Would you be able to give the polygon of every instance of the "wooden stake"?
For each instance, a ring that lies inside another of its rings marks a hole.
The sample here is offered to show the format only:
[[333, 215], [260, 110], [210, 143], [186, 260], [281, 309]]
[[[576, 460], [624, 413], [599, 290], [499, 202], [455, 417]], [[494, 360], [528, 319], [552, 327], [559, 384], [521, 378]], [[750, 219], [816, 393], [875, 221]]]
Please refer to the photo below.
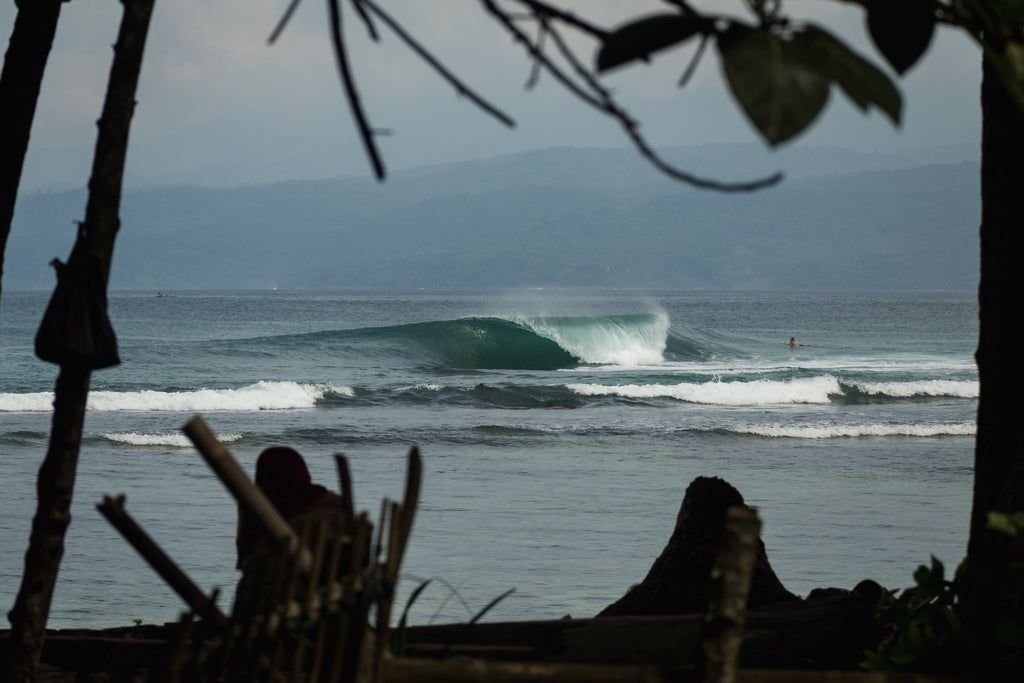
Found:
[[735, 683], [739, 650], [742, 642], [747, 600], [758, 546], [760, 521], [755, 510], [744, 506], [733, 506], [726, 511], [721, 547], [712, 569], [712, 590], [705, 621], [701, 647], [704, 657], [703, 683]]
[[185, 602], [194, 611], [221, 628], [227, 625], [227, 618], [203, 591], [198, 587], [133, 519], [124, 509], [125, 496], [121, 495], [114, 498], [107, 496], [96, 507], [146, 561]]
[[296, 555], [300, 571], [308, 573], [312, 565], [312, 555], [300, 542], [297, 536], [266, 496], [249, 478], [231, 454], [215, 436], [201, 417], [195, 416], [184, 426], [183, 430], [238, 503], [258, 523], [277, 546], [283, 548], [287, 553]]

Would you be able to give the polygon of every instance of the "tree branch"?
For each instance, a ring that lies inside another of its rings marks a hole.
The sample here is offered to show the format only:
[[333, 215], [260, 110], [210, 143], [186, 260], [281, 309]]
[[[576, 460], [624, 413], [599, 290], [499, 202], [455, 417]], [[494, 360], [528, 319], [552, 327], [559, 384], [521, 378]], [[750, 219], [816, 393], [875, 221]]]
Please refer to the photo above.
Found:
[[[594, 74], [582, 64], [560, 34], [551, 26], [547, 16], [534, 14], [534, 18], [541, 24], [545, 33], [553, 40], [561, 55], [571, 67], [584, 86], [576, 82], [554, 63], [542, 49], [525, 35], [509, 14], [497, 6], [493, 0], [481, 0], [482, 6], [527, 50], [531, 57], [580, 100], [618, 122], [636, 149], [657, 169], [668, 176], [699, 188], [728, 192], [743, 192], [756, 190], [778, 183], [783, 177], [781, 173], [747, 182], [728, 183], [707, 179], [681, 170], [665, 161], [648, 143], [639, 130], [639, 125], [599, 82]], [[514, 0], [525, 5], [532, 5], [534, 0]]]
[[350, 71], [342, 33], [340, 0], [327, 0], [330, 25], [331, 36], [339, 71], [348, 101], [361, 138], [377, 179], [382, 181], [385, 176], [385, 170], [374, 140], [374, 135], [363, 110], [359, 95]]
[[508, 127], [514, 127], [516, 122], [499, 109], [488, 102], [478, 95], [452, 73], [428, 51], [419, 43], [396, 21], [379, 6], [371, 0], [354, 0], [357, 5], [364, 5], [377, 16], [412, 50], [431, 67], [461, 95], [468, 98], [481, 109], [495, 118]]

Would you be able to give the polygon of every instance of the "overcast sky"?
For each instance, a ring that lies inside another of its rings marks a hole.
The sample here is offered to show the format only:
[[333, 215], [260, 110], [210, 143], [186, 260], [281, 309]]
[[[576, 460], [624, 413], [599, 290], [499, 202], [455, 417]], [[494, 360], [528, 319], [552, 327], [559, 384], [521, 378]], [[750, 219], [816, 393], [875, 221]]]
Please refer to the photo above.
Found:
[[[130, 182], [233, 182], [371, 174], [342, 94], [329, 43], [323, 0], [305, 0], [279, 41], [270, 47], [266, 40], [288, 0], [157, 0], [148, 40], [132, 130], [127, 174]], [[368, 45], [360, 22], [348, 11], [345, 28], [353, 43], [354, 71], [373, 125], [393, 132], [380, 142], [388, 170], [557, 146], [620, 147], [627, 144], [614, 123], [584, 108], [547, 78], [528, 93], [529, 62], [500, 28], [484, 15], [476, 0], [378, 0], [472, 87], [507, 112], [518, 124], [509, 131], [461, 99], [382, 27], [382, 43]], [[120, 14], [118, 0], [73, 0], [65, 6], [45, 76], [21, 189], [85, 185]], [[901, 79], [905, 101], [904, 124], [898, 131], [877, 113], [864, 117], [836, 91], [820, 123], [791, 144], [881, 150], [934, 145], [957, 145], [975, 159], [980, 127], [978, 50], [959, 33], [941, 29], [924, 60]], [[759, 141], [725, 91], [716, 54], [709, 49], [691, 83], [682, 91], [675, 86], [691, 52], [684, 48], [660, 54], [653, 65], [624, 69], [608, 78], [655, 146]], [[829, 0], [788, 0], [789, 13], [831, 27], [864, 54], [877, 61], [866, 38], [861, 13]], [[657, 10], [662, 3], [631, 0], [566, 0], [563, 4], [610, 27], [646, 6]], [[8, 38], [16, 11], [12, 0], [0, 0], [0, 25]], [[740, 2], [698, 2], [707, 10], [736, 11]]]

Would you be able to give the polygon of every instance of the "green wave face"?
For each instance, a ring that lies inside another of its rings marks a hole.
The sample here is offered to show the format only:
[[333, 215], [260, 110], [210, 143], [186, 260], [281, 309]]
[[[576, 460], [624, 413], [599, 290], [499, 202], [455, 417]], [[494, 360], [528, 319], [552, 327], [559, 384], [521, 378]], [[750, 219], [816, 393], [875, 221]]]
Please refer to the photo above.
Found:
[[517, 322], [487, 317], [411, 324], [388, 329], [389, 336], [398, 335], [427, 350], [443, 365], [461, 369], [498, 369], [553, 370], [574, 367], [580, 363], [580, 359], [553, 340], [545, 337]]
[[254, 354], [286, 358], [325, 359], [358, 364], [382, 357], [401, 359], [413, 365], [427, 365], [455, 370], [533, 370], [546, 371], [573, 368], [582, 365], [657, 365], [662, 363], [669, 340], [669, 322], [666, 316], [650, 314], [614, 316], [512, 317], [485, 316], [346, 330], [327, 330], [304, 334], [210, 342], [204, 345], [205, 352], [218, 356], [238, 357]]

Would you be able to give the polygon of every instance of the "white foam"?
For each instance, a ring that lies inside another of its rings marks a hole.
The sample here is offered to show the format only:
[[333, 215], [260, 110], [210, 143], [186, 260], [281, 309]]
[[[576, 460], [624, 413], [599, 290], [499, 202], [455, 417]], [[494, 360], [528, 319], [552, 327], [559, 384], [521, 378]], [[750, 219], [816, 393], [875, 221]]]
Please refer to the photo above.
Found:
[[683, 383], [672, 385], [651, 384], [643, 385], [634, 384], [613, 386], [594, 384], [567, 384], [567, 388], [579, 394], [591, 396], [605, 395], [632, 398], [670, 398], [693, 403], [720, 405], [760, 405], [805, 403], [829, 403], [829, 395], [841, 393], [839, 382], [831, 375], [813, 378], [784, 381], [759, 380], [748, 382], [731, 382], [711, 381], [704, 383]]
[[398, 388], [397, 391], [403, 392], [410, 391], [432, 391], [437, 392], [442, 391], [446, 388], [444, 384], [430, 383], [418, 383], [420, 384], [410, 385]]
[[[91, 391], [88, 396], [87, 411], [148, 411], [193, 412], [279, 410], [311, 408], [328, 392], [354, 397], [354, 391], [351, 387], [322, 384], [304, 384], [290, 381], [276, 382], [261, 381], [255, 384], [235, 389], [203, 389], [175, 392], [148, 390], [125, 392]], [[0, 394], [0, 412], [47, 412], [52, 410], [53, 393], [36, 393], [32, 394]]]
[[663, 362], [670, 324], [669, 318], [662, 314], [649, 316], [649, 322], [638, 323], [635, 319], [624, 322], [614, 317], [573, 319], [562, 321], [555, 319], [519, 319], [520, 324], [525, 324], [538, 334], [553, 341], [584, 363], [634, 368], [644, 366], [657, 366]]
[[899, 397], [924, 396], [945, 396], [961, 398], [977, 398], [980, 393], [980, 385], [978, 381], [932, 380], [909, 382], [868, 382], [852, 384], [866, 394]]
[[[183, 434], [149, 434], [133, 432], [126, 433], [108, 433], [102, 434], [103, 438], [118, 443], [135, 446], [163, 446], [179, 448], [193, 448], [192, 442]], [[228, 443], [241, 440], [242, 434], [218, 434], [216, 438], [223, 443]]]
[[977, 430], [975, 424], [879, 424], [857, 425], [795, 426], [765, 426], [733, 429], [738, 433], [777, 438], [826, 439], [839, 438], [907, 436], [912, 437], [957, 436], [973, 436]]
[[52, 392], [36, 392], [34, 393], [6, 393], [0, 394], [0, 412], [47, 412], [52, 411], [52, 405], [54, 397]]

